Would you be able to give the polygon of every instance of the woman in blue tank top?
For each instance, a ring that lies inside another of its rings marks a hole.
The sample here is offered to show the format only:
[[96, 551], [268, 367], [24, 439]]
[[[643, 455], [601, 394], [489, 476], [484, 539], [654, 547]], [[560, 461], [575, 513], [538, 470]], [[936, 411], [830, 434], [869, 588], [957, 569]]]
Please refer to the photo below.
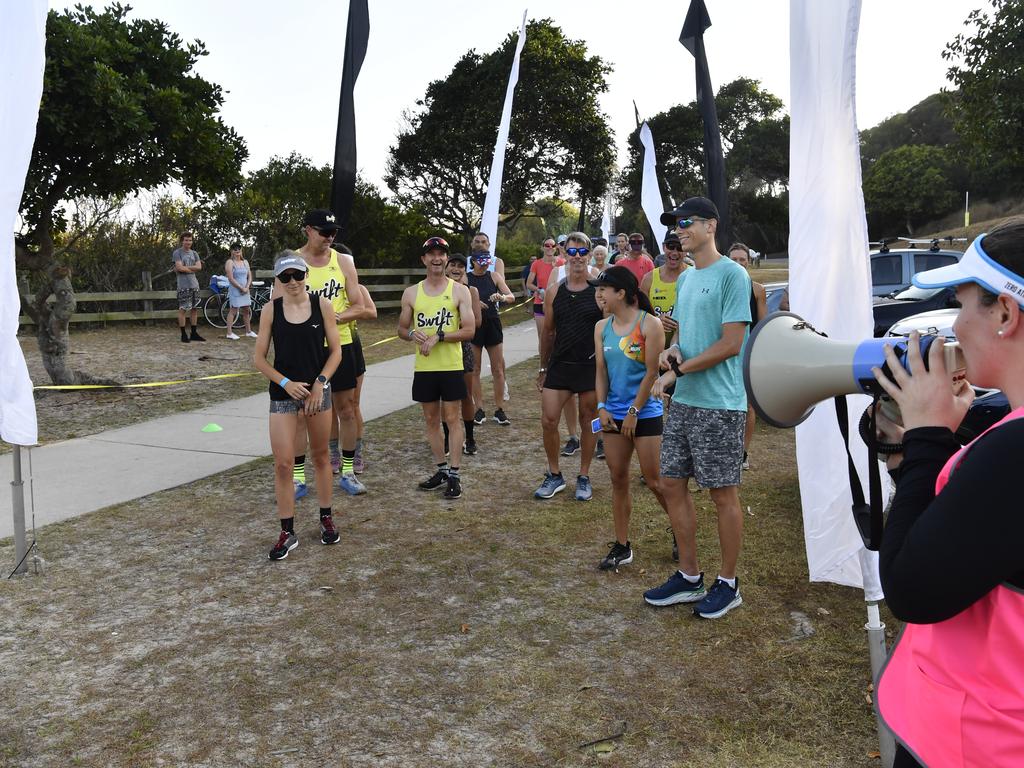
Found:
[[664, 347], [664, 330], [646, 295], [640, 292], [636, 277], [625, 267], [616, 266], [608, 269], [589, 282], [596, 287], [596, 300], [607, 316], [595, 325], [596, 389], [599, 416], [604, 437], [606, 460], [611, 479], [615, 541], [598, 567], [608, 570], [632, 562], [633, 556], [628, 531], [632, 505], [630, 489], [630, 463], [635, 448], [643, 476], [664, 509], [665, 501], [659, 490], [659, 464], [661, 445], [663, 404], [659, 398], [651, 396], [651, 389], [659, 374], [658, 359]]

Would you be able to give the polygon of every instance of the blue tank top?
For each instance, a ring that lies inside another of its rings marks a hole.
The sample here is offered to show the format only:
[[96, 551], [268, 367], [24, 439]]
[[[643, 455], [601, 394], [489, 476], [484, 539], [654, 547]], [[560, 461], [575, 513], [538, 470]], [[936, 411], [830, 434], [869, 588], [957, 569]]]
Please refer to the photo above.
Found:
[[[633, 328], [624, 336], [617, 335], [613, 328], [613, 318], [609, 317], [602, 331], [602, 346], [608, 378], [608, 392], [605, 402], [606, 409], [616, 419], [624, 419], [630, 406], [634, 404], [641, 383], [647, 372], [645, 360], [646, 341], [641, 330], [647, 313], [640, 312]], [[663, 415], [663, 406], [660, 399], [650, 397], [639, 412], [638, 419], [652, 418]]]

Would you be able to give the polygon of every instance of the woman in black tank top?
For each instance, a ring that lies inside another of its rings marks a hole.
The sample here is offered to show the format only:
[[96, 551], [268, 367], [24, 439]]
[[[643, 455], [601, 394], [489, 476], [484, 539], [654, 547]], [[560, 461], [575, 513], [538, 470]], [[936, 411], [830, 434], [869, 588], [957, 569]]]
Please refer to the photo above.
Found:
[[[341, 348], [336, 323], [323, 321], [325, 317], [333, 318], [333, 310], [328, 299], [307, 293], [305, 281], [308, 268], [305, 261], [292, 252], [286, 252], [275, 261], [275, 299], [262, 311], [254, 355], [255, 366], [270, 382], [270, 440], [275, 462], [275, 492], [281, 529], [279, 537], [269, 556], [275, 560], [283, 559], [299, 544], [294, 529], [295, 490], [291, 478], [297, 448], [295, 444], [297, 420], [305, 419], [313, 462], [316, 469], [321, 541], [328, 545], [340, 540], [331, 516], [332, 478], [328, 447], [332, 416], [329, 381], [341, 360]], [[274, 348], [274, 365], [266, 359], [272, 340]]]

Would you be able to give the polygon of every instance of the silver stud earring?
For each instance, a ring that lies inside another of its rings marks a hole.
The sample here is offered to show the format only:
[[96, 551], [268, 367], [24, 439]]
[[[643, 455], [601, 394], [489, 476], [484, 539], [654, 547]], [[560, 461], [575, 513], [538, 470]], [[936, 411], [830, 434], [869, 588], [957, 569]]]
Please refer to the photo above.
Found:
[[999, 337], [1003, 337], [1004, 333], [1005, 332], [1001, 329], [1000, 328], [997, 332], [997, 336]]

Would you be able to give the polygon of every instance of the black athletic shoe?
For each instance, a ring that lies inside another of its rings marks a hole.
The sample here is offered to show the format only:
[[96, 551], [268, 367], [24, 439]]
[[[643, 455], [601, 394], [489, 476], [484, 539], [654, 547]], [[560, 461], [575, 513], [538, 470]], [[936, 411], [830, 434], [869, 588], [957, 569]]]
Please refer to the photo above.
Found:
[[289, 552], [298, 546], [298, 540], [295, 534], [287, 531], [281, 531], [278, 541], [269, 553], [269, 559], [274, 560], [280, 560], [284, 559], [288, 556]]
[[604, 570], [614, 569], [621, 565], [629, 564], [634, 559], [629, 541], [624, 546], [616, 541], [611, 544], [608, 553], [599, 564], [599, 569]]
[[181, 339], [180, 339], [182, 343], [188, 343], [191, 341], [190, 340], [187, 334], [184, 330], [182, 330], [181, 335]]
[[340, 534], [335, 527], [333, 521], [332, 516], [329, 515], [320, 519], [321, 542], [325, 545], [332, 545], [337, 543], [340, 539]]
[[581, 446], [580, 441], [577, 437], [570, 436], [562, 450], [560, 455], [565, 456], [571, 456], [580, 451]]
[[462, 494], [462, 490], [460, 478], [457, 476], [449, 474], [447, 477], [447, 487], [442, 496], [447, 500], [453, 500], [461, 498]]
[[206, 340], [202, 337], [194, 330], [190, 334], [189, 340], [192, 341], [205, 342]]
[[478, 449], [477, 445], [474, 440], [469, 440], [464, 443], [463, 451], [464, 455], [475, 455], [478, 453]]
[[439, 468], [430, 478], [417, 484], [420, 490], [430, 491], [440, 489], [446, 485], [449, 475], [447, 471]]
[[474, 415], [474, 423], [478, 425], [482, 425], [486, 421], [486, 417], [485, 412], [481, 409], [477, 409]]
[[510, 421], [506, 415], [503, 409], [499, 408], [494, 413], [493, 419], [500, 425], [506, 426], [510, 425]]
[[596, 445], [595, 455], [594, 458], [597, 459], [605, 459], [605, 452], [603, 440], [601, 437], [598, 437]]

